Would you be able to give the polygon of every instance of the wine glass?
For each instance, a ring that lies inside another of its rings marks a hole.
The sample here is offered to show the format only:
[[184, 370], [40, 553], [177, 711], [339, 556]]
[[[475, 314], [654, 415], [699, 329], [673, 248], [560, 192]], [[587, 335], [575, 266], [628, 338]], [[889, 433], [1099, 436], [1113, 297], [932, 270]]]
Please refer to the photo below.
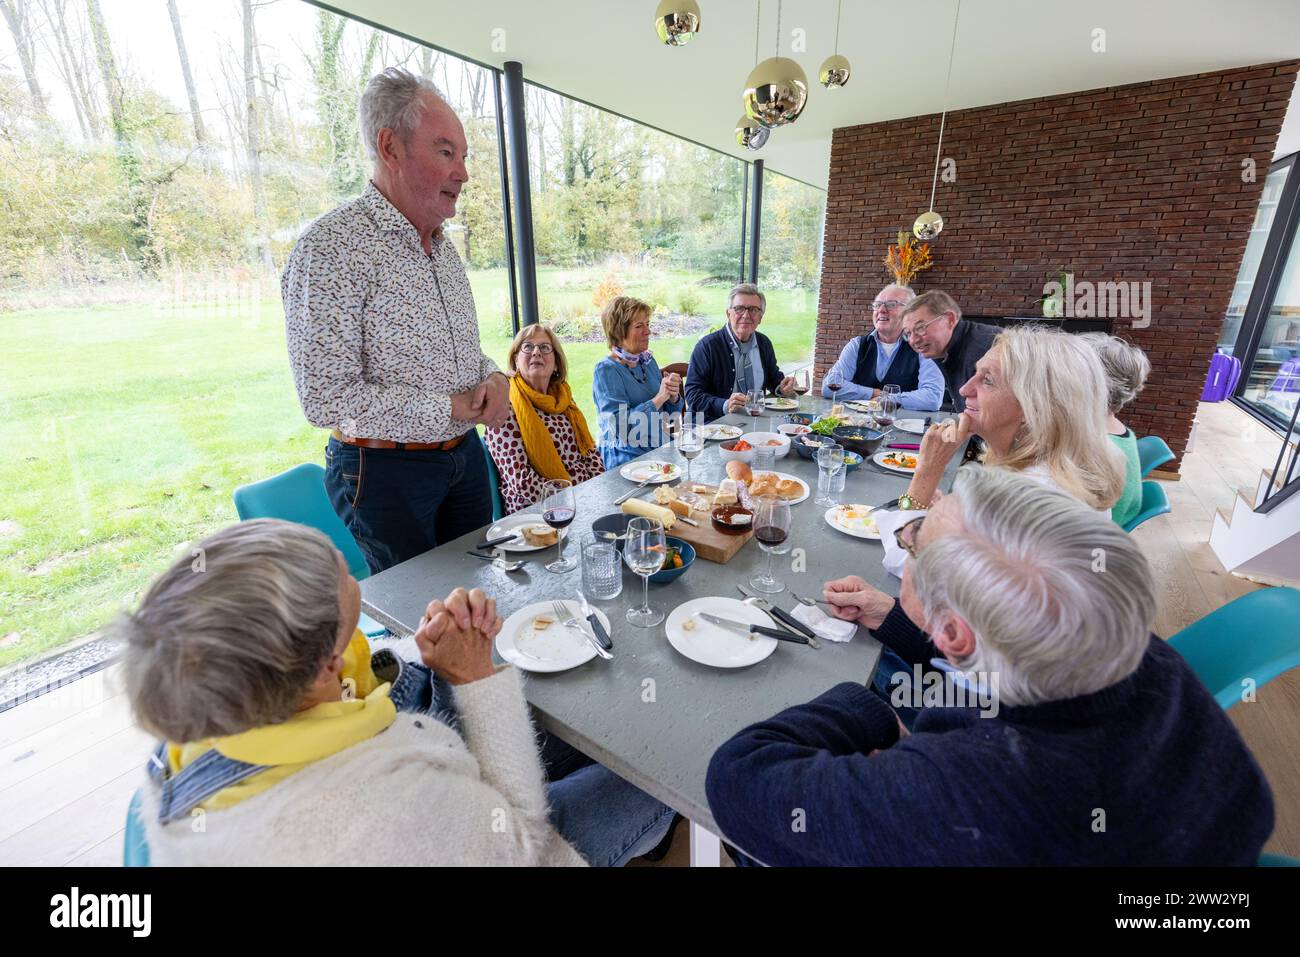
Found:
[[843, 447], [837, 443], [827, 442], [820, 446], [817, 451], [816, 458], [819, 470], [818, 493], [815, 503], [829, 507], [839, 504], [833, 496], [833, 480], [837, 472], [844, 467], [843, 454]]
[[[746, 394], [747, 399], [745, 409], [746, 414], [756, 420], [762, 413], [764, 409], [764, 394], [762, 388], [757, 388], [748, 391]], [[755, 422], [755, 431], [757, 431], [757, 422]]]
[[705, 441], [703, 435], [695, 429], [684, 429], [677, 432], [676, 439], [677, 451], [687, 460], [687, 475], [686, 480], [688, 484], [692, 482], [691, 467], [692, 461], [702, 453], [705, 447]]
[[898, 400], [896, 396], [883, 392], [880, 398], [880, 409], [874, 416], [877, 427], [887, 436], [892, 430], [898, 408]]
[[543, 519], [548, 526], [557, 530], [557, 559], [545, 566], [547, 570], [556, 573], [565, 573], [573, 570], [577, 564], [573, 559], [564, 559], [563, 552], [565, 537], [563, 531], [576, 518], [576, 507], [573, 487], [574, 483], [570, 480], [553, 480], [545, 484], [541, 502]]
[[844, 378], [841, 372], [837, 369], [833, 368], [826, 376], [824, 382], [825, 387], [831, 394], [831, 402], [834, 403], [838, 393], [844, 386]]
[[753, 589], [768, 594], [775, 594], [785, 590], [785, 584], [773, 576], [774, 555], [788, 553], [791, 547], [789, 536], [791, 517], [789, 502], [774, 495], [761, 496], [756, 504], [754, 520], [755, 538], [769, 559], [763, 575], [752, 578], [749, 582]]
[[648, 578], [661, 569], [666, 557], [666, 543], [663, 525], [654, 518], [637, 517], [629, 520], [623, 552], [625, 562], [634, 573], [643, 578], [643, 602], [640, 608], [630, 608], [625, 615], [630, 624], [641, 627], [653, 627], [664, 620], [663, 613], [650, 608], [648, 601]]
[[794, 373], [794, 390], [799, 399], [799, 409], [802, 410], [805, 408], [803, 397], [809, 393], [811, 389], [812, 375], [811, 367], [805, 367]]

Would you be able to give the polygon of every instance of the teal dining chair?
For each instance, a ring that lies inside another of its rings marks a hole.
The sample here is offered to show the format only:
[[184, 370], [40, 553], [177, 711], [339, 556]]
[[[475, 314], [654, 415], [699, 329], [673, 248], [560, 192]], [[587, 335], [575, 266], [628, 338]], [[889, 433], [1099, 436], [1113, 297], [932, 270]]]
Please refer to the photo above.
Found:
[[1165, 441], [1157, 436], [1145, 436], [1136, 440], [1142, 477], [1145, 478], [1152, 470], [1171, 461], [1176, 457]]
[[1270, 853], [1265, 853], [1260, 856], [1257, 866], [1266, 867], [1300, 867], [1300, 859], [1293, 858], [1285, 855]]
[[1213, 612], [1171, 637], [1168, 643], [1181, 655], [1223, 708], [1227, 709], [1241, 700], [1244, 679], [1254, 680], [1256, 688], [1300, 664], [1300, 630], [1295, 626], [1300, 617], [1300, 589], [1277, 587], [1263, 589], [1240, 597]]
[[[232, 496], [240, 520], [271, 518], [295, 522], [313, 527], [325, 534], [341, 552], [352, 575], [359, 581], [369, 577], [370, 571], [364, 555], [349, 530], [334, 510], [324, 486], [325, 471], [319, 464], [305, 463], [293, 467], [278, 475], [237, 488]], [[358, 625], [369, 638], [386, 633], [385, 627], [363, 613]]]
[[493, 521], [500, 521], [505, 515], [504, 503], [500, 488], [500, 477], [499, 472], [489, 451], [486, 441], [482, 441], [482, 447], [486, 462], [491, 494]]
[[1124, 531], [1131, 532], [1137, 527], [1146, 521], [1157, 516], [1171, 512], [1171, 508], [1166, 494], [1160, 482], [1146, 479], [1142, 484], [1142, 497], [1140, 511], [1136, 516], [1123, 526]]
[[125, 823], [123, 867], [150, 867], [150, 854], [141, 817], [141, 793], [137, 790], [132, 796], [128, 806]]

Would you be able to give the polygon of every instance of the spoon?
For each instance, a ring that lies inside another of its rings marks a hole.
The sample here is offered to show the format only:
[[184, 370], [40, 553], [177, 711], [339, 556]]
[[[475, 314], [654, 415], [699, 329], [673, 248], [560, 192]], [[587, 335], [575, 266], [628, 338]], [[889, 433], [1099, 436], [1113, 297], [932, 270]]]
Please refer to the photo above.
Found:
[[513, 572], [517, 570], [526, 563], [522, 560], [507, 561], [498, 555], [486, 555], [472, 551], [466, 551], [467, 554], [485, 561], [491, 562], [494, 566], [506, 572]]
[[793, 598], [802, 604], [809, 606], [824, 605], [829, 608], [835, 607], [833, 604], [823, 600], [816, 600], [802, 597], [792, 592], [791, 594]]

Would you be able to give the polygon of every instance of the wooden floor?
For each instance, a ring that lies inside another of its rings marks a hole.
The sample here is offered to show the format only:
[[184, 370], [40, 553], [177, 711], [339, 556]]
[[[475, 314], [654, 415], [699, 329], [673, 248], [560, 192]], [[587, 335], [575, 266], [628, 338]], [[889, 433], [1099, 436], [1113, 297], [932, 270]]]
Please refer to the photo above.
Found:
[[[122, 830], [127, 801], [139, 783], [151, 739], [134, 726], [114, 667], [0, 714], [0, 865], [113, 865], [121, 863]], [[1157, 631], [1166, 637], [1239, 595], [1259, 587], [1225, 573], [1206, 543], [1216, 506], [1230, 507], [1235, 491], [1254, 488], [1260, 468], [1270, 466], [1279, 446], [1277, 437], [1227, 403], [1201, 406], [1192, 450], [1185, 456], [1181, 481], [1165, 483], [1173, 513], [1148, 522], [1133, 533], [1156, 568], [1162, 591]], [[1267, 849], [1300, 858], [1300, 671], [1296, 670], [1261, 689], [1256, 703], [1238, 705], [1229, 713], [1270, 778], [1277, 808], [1277, 827]], [[671, 852], [661, 866], [683, 866], [687, 860], [688, 827], [679, 827]]]

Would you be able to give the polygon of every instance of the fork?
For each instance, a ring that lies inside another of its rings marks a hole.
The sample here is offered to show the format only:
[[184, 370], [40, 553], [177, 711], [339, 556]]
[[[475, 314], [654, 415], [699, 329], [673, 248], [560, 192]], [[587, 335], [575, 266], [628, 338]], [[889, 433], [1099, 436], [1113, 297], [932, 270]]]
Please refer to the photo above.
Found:
[[575, 616], [570, 613], [562, 601], [552, 600], [553, 610], [563, 627], [575, 629], [592, 645], [600, 656], [606, 659], [612, 659], [612, 654], [605, 650], [596, 639], [579, 624]]

